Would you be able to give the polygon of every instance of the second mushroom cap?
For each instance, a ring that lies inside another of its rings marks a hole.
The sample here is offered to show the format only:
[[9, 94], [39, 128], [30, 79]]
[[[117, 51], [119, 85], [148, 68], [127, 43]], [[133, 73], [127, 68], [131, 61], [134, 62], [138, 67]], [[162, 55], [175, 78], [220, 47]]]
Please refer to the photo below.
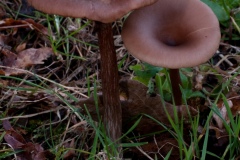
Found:
[[210, 8], [199, 0], [160, 0], [152, 5], [133, 11], [126, 21], [123, 28], [122, 35], [123, 40], [126, 47], [132, 55], [152, 65], [171, 68], [193, 67], [205, 62], [212, 57], [212, 56], [218, 48], [221, 36], [220, 33], [219, 23], [217, 18]]

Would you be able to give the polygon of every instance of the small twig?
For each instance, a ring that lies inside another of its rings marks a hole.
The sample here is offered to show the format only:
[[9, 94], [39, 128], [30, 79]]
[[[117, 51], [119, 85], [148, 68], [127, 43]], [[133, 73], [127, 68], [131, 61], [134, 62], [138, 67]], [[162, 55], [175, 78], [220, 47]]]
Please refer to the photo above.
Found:
[[23, 73], [24, 73], [28, 74], [32, 76], [36, 76], [44, 80], [54, 84], [62, 88], [64, 88], [68, 90], [73, 91], [73, 92], [78, 94], [86, 98], [90, 98], [84, 94], [83, 94], [78, 91], [75, 90], [78, 88], [74, 87], [68, 87], [58, 83], [52, 80], [50, 80], [46, 78], [31, 72], [26, 70], [13, 67], [9, 67], [0, 65], [0, 68], [13, 69], [20, 71]]
[[233, 64], [227, 59], [229, 55], [225, 56], [221, 54], [218, 55], [230, 66], [233, 66]]
[[240, 47], [234, 46], [226, 43], [220, 42], [220, 45], [226, 46], [230, 46], [228, 47], [235, 49], [237, 51], [235, 52], [240, 52]]
[[65, 84], [69, 82], [71, 80], [77, 75], [84, 69], [83, 66], [81, 66], [79, 67], [73, 71], [70, 75], [68, 75], [66, 79], [64, 79], [61, 83]]
[[[74, 125], [69, 128], [68, 129], [68, 130], [72, 130], [77, 127], [82, 125], [87, 124], [87, 121], [82, 121]], [[66, 130], [64, 133], [64, 134], [68, 132], [70, 132]]]
[[13, 28], [28, 27], [32, 29], [33, 29], [32, 25], [30, 24], [21, 24], [23, 25], [9, 26], [1, 26], [0, 29], [4, 29]]
[[224, 61], [230, 65], [230, 66], [234, 66], [233, 65], [227, 58], [231, 55], [222, 56], [224, 55], [220, 54], [218, 55], [222, 58], [221, 59], [215, 66], [218, 66]]
[[[144, 155], [149, 159], [151, 160], [155, 160], [154, 159], [150, 157], [147, 153], [143, 151], [140, 147], [136, 146], [137, 149]], [[135, 143], [134, 142], [130, 140], [131, 143]]]
[[55, 111], [59, 110], [59, 109], [63, 107], [58, 107], [53, 109], [52, 109], [37, 113], [27, 115], [19, 116], [14, 116], [3, 118], [0, 119], [0, 121], [12, 119], [26, 118], [33, 117], [39, 115], [44, 114]]

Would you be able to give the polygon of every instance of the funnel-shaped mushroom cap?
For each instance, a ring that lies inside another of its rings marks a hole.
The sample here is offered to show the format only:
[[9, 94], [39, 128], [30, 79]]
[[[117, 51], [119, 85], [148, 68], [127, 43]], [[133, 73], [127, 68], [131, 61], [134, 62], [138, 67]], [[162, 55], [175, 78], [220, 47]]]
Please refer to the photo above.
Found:
[[175, 68], [190, 67], [198, 65], [205, 62], [212, 57], [212, 56], [218, 48], [221, 36], [220, 33], [219, 23], [216, 17], [209, 7], [200, 1], [198, 0], [160, 0], [152, 5], [134, 11], [127, 19], [123, 27], [122, 36], [124, 43], [126, 47], [132, 55], [141, 60], [153, 65], [174, 69]]
[[68, 17], [83, 18], [87, 18], [93, 20], [102, 22], [106, 23], [115, 21], [116, 19], [120, 18], [132, 10], [143, 7], [144, 6], [149, 5], [157, 1], [158, 0], [28, 0], [29, 3], [35, 8], [46, 13], [51, 14], [55, 14]]

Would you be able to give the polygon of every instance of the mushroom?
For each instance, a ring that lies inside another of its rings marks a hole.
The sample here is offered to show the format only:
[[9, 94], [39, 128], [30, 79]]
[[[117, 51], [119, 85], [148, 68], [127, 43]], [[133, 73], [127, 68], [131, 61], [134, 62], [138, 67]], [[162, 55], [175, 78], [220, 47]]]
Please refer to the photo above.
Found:
[[125, 46], [133, 56], [154, 66], [165, 67], [170, 69], [170, 77], [172, 85], [173, 94], [175, 105], [180, 105], [182, 101], [180, 86], [179, 68], [196, 66], [209, 60], [217, 50], [219, 46], [221, 36], [220, 33], [220, 29], [218, 20], [210, 8], [199, 0], [159, 0], [159, 1], [149, 6], [133, 11], [125, 21], [122, 32], [122, 38]]
[[67, 17], [86, 18], [93, 20], [98, 22], [98, 32], [99, 44], [101, 59], [101, 74], [102, 82], [103, 102], [105, 107], [104, 116], [104, 125], [108, 135], [112, 141], [117, 142], [121, 136], [122, 116], [122, 112], [119, 99], [118, 72], [117, 64], [116, 53], [113, 41], [112, 25], [110, 23], [123, 16], [132, 10], [151, 4], [158, 0], [28, 0], [29, 4], [39, 10], [49, 14], [56, 14]]

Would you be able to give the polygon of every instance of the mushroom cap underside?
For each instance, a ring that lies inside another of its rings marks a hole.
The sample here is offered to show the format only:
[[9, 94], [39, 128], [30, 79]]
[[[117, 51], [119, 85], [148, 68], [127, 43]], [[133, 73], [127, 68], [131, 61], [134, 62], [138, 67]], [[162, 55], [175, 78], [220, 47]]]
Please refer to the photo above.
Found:
[[199, 0], [160, 0], [152, 5], [136, 10], [130, 14], [123, 26], [122, 37], [126, 47], [132, 55], [139, 59], [155, 66], [159, 66], [169, 68], [193, 67], [205, 62], [211, 58], [218, 48], [221, 36], [220, 33], [219, 23], [215, 15], [210, 8]]
[[83, 18], [87, 18], [91, 20], [99, 21], [105, 23], [113, 22], [114, 21], [119, 18], [120, 18], [129, 12], [135, 9], [145, 6], [149, 5], [157, 1], [158, 0], [28, 0], [29, 4], [33, 6], [35, 8], [43, 12], [50, 14], [55, 14], [67, 17]]

